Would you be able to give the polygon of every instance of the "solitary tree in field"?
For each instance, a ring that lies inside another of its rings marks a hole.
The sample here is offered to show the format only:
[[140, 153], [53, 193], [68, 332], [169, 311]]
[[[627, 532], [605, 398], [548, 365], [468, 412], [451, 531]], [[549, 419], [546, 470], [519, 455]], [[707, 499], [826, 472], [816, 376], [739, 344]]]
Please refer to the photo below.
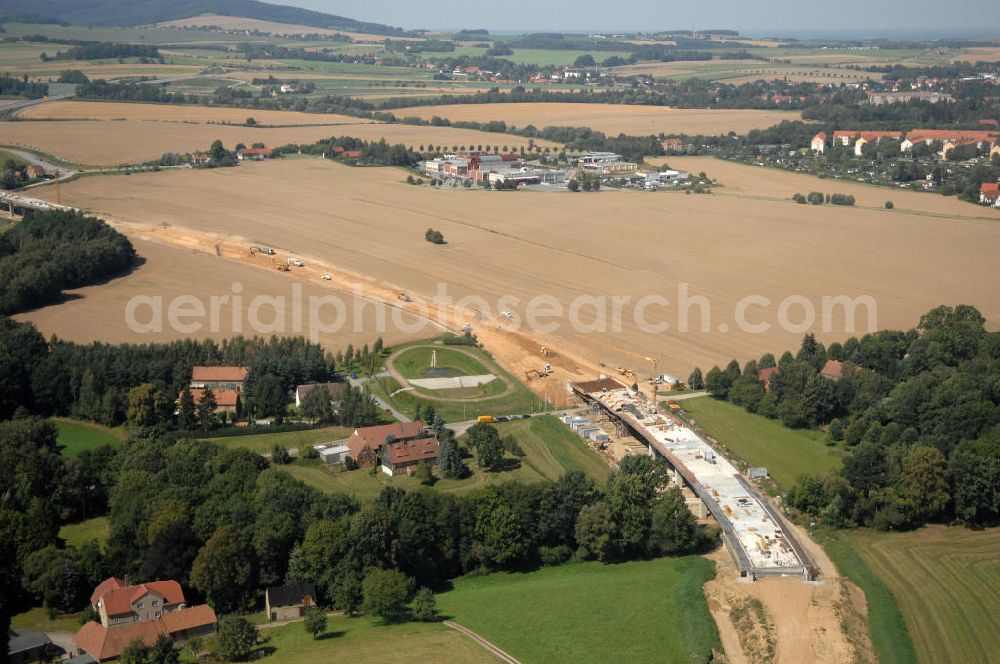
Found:
[[313, 639], [316, 639], [318, 635], [324, 632], [327, 626], [327, 617], [324, 611], [318, 607], [313, 607], [306, 611], [304, 618], [304, 626], [306, 631], [312, 635]]

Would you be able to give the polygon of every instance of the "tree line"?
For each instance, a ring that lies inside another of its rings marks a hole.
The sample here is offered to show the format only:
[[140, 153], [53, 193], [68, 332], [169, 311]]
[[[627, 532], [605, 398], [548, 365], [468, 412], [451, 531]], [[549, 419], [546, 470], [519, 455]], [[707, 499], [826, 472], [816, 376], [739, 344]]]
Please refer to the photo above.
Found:
[[157, 60], [163, 60], [157, 47], [153, 45], [105, 42], [86, 42], [71, 48], [66, 51], [58, 51], [55, 56], [48, 56], [44, 53], [40, 56], [43, 61], [53, 60], [84, 60], [113, 59], [134, 57]]
[[[448, 579], [474, 572], [529, 569], [577, 558], [613, 561], [689, 552], [707, 544], [715, 535], [699, 531], [678, 487], [666, 485], [664, 466], [647, 457], [628, 457], [601, 488], [581, 472], [572, 472], [555, 481], [497, 484], [457, 496], [424, 489], [412, 493], [387, 486], [375, 500], [363, 504], [352, 496], [320, 493], [248, 450], [194, 440], [171, 441], [138, 434], [120, 450], [106, 446], [71, 459], [60, 456], [53, 424], [32, 417], [0, 423], [0, 494], [8, 497], [0, 507], [0, 591], [7, 600], [0, 608], [0, 630], [10, 614], [40, 603], [59, 613], [84, 610], [93, 586], [111, 574], [136, 580], [175, 579], [184, 586], [189, 603], [206, 600], [221, 614], [258, 609], [264, 588], [281, 583], [313, 582], [320, 604], [349, 612], [366, 611], [394, 620], [418, 587], [440, 590]], [[105, 550], [94, 541], [75, 549], [57, 537], [61, 523], [107, 513], [111, 534]]]
[[[907, 331], [885, 330], [825, 346], [807, 334], [796, 356], [786, 352], [777, 362], [771, 353], [742, 366], [734, 359], [725, 368], [713, 367], [704, 377], [704, 384], [715, 398], [727, 400], [751, 412], [782, 420], [787, 427], [824, 427], [830, 444], [843, 443], [851, 451], [841, 470], [824, 477], [804, 476], [788, 495], [788, 503], [837, 527], [862, 525], [895, 530], [957, 519], [974, 526], [1000, 524], [1000, 391], [1000, 333], [987, 331], [982, 313], [969, 305], [939, 307], [922, 316], [917, 327]], [[843, 375], [838, 381], [820, 374], [828, 359], [842, 362]], [[760, 371], [776, 367], [766, 386], [761, 382]], [[699, 369], [690, 379], [692, 386], [703, 379]]]
[[252, 395], [256, 381], [264, 381], [287, 399], [287, 394], [298, 384], [332, 381], [335, 377], [336, 357], [304, 338], [248, 338], [240, 336], [220, 342], [188, 339], [155, 344], [108, 344], [100, 342], [80, 344], [54, 338], [47, 342], [33, 325], [0, 316], [0, 420], [16, 414], [69, 415], [116, 427], [126, 421], [129, 404], [129, 390], [149, 383], [172, 402], [190, 382], [193, 365], [249, 367], [245, 390]]
[[126, 237], [100, 220], [78, 212], [49, 211], [31, 214], [0, 237], [0, 315], [9, 315], [58, 301], [64, 290], [90, 285], [121, 274], [132, 266], [136, 258], [134, 248]]
[[0, 75], [0, 95], [9, 96], [22, 96], [31, 99], [36, 99], [48, 95], [48, 87], [47, 83], [30, 82], [27, 74], [20, 76], [13, 76], [6, 74]]

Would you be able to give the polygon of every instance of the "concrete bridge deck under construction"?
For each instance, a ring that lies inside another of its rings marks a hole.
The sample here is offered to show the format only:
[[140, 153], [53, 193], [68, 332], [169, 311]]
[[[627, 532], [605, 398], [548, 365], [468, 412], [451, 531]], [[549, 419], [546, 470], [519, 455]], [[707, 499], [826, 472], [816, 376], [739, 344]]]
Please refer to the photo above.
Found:
[[722, 529], [724, 540], [742, 576], [754, 578], [767, 575], [800, 575], [809, 581], [817, 577], [819, 570], [781, 516], [747, 479], [708, 443], [683, 423], [627, 389], [612, 379], [603, 379], [598, 381], [569, 384], [572, 391], [591, 407], [602, 412], [669, 462], [674, 470], [675, 480], [686, 484], [699, 498], [705, 510], [713, 515]]

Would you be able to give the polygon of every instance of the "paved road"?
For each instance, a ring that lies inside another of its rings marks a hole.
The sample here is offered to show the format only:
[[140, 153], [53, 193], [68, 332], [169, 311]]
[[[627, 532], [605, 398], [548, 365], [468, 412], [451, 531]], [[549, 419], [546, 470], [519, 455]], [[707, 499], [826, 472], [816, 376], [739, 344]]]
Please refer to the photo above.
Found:
[[[405, 423], [413, 421], [402, 413], [398, 411], [373, 394], [372, 396], [376, 404], [380, 408], [384, 411], [391, 412], [392, 416], [400, 422]], [[361, 388], [370, 378], [364, 376], [348, 379], [351, 386], [355, 388]], [[372, 377], [377, 378], [389, 377], [389, 372], [381, 372]]]

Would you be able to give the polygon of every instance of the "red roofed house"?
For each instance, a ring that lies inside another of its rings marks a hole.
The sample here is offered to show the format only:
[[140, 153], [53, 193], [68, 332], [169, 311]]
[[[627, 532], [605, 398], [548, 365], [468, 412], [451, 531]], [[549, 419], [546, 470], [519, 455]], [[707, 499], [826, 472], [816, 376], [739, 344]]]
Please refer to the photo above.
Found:
[[176, 642], [208, 636], [214, 632], [217, 618], [213, 609], [207, 605], [199, 605], [194, 607], [174, 611], [154, 620], [127, 624], [110, 628], [94, 621], [87, 622], [73, 638], [75, 645], [82, 650], [101, 662], [116, 659], [129, 644], [137, 639], [151, 647], [161, 634], [166, 634]]
[[381, 448], [386, 442], [387, 438], [397, 441], [407, 441], [425, 438], [424, 425], [420, 422], [408, 422], [360, 428], [355, 430], [346, 443], [350, 451], [350, 455], [360, 467], [374, 467], [378, 461]]
[[347, 158], [352, 158], [354, 159], [361, 158], [362, 154], [361, 150], [349, 150], [344, 153]]
[[92, 621], [84, 625], [74, 637], [74, 643], [100, 662], [116, 658], [128, 644], [137, 639], [151, 646], [161, 634], [166, 634], [177, 640], [212, 634], [216, 623], [216, 615], [211, 607], [204, 605], [186, 608], [184, 595], [179, 583], [173, 580], [149, 582], [131, 586], [112, 576], [98, 585], [91, 597], [92, 604], [100, 618], [100, 622]]
[[[213, 390], [213, 394], [216, 404], [215, 413], [222, 412], [236, 413], [238, 409], [240, 393], [235, 390], [222, 389], [220, 390]], [[205, 392], [204, 388], [190, 388], [193, 399], [196, 404], [200, 403]]]
[[413, 440], [397, 441], [386, 444], [381, 455], [381, 468], [383, 472], [391, 476], [407, 475], [412, 474], [420, 463], [436, 464], [440, 444], [436, 437], [430, 437]]
[[765, 391], [769, 391], [772, 377], [780, 372], [778, 367], [770, 367], [758, 370], [758, 379], [763, 385]]
[[901, 152], [911, 149], [913, 145], [922, 142], [929, 144], [934, 141], [951, 142], [957, 143], [962, 142], [973, 142], [977, 144], [992, 143], [1000, 136], [1000, 132], [994, 131], [948, 130], [917, 129], [908, 133], [905, 140], [901, 144]]
[[249, 370], [245, 367], [217, 367], [195, 366], [192, 372], [191, 388], [204, 388], [209, 387], [217, 393], [221, 390], [232, 390], [238, 392], [242, 391], [243, 383], [247, 376]]
[[336, 403], [341, 401], [341, 394], [344, 388], [344, 383], [321, 383], [317, 384], [307, 384], [296, 386], [295, 403], [296, 407], [301, 407], [302, 403], [308, 394], [315, 389], [325, 390], [328, 393], [331, 403]]
[[273, 153], [272, 149], [268, 148], [246, 148], [239, 151], [237, 155], [239, 160], [264, 160], [272, 157]]
[[834, 131], [834, 143], [839, 142], [844, 146], [848, 146], [853, 143], [856, 156], [861, 156], [863, 147], [866, 144], [874, 141], [876, 144], [883, 139], [891, 139], [902, 140], [904, 136], [902, 132], [888, 131], [858, 131]]
[[1000, 183], [989, 183], [985, 182], [980, 184], [980, 203], [994, 207], [1000, 207]]
[[820, 372], [820, 375], [831, 380], [838, 381], [850, 375], [847, 364], [843, 362], [834, 360], [828, 360]]
[[825, 152], [826, 141], [829, 136], [824, 132], [818, 132], [813, 138], [811, 142], [811, 149], [813, 152], [821, 154]]
[[124, 585], [117, 579], [111, 577], [100, 584], [92, 596], [92, 602], [96, 596], [97, 601], [92, 605], [100, 618], [100, 623], [107, 627], [115, 625], [153, 620], [168, 612], [176, 610], [186, 602], [180, 584], [175, 581], [157, 581], [132, 586]]

